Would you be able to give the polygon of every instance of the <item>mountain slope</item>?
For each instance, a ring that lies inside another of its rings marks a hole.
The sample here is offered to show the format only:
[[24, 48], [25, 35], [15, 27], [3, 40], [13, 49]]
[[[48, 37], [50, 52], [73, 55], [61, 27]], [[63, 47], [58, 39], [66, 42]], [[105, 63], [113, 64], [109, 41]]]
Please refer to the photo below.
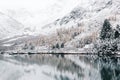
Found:
[[[77, 6], [68, 14], [67, 14], [63, 17], [59, 19], [58, 19], [52, 23], [48, 24], [47, 25], [42, 27], [42, 33], [48, 34], [48, 38], [49, 36], [53, 36], [51, 38], [45, 39], [46, 41], [44, 42], [50, 41], [51, 44], [49, 44], [47, 45], [49, 46], [53, 45], [54, 47], [58, 42], [59, 44], [64, 43], [66, 48], [67, 46], [70, 50], [71, 45], [72, 46], [71, 51], [73, 48], [73, 52], [76, 52], [76, 49], [74, 48], [80, 49], [80, 46], [87, 48], [89, 47], [84, 45], [87, 43], [88, 44], [95, 42], [95, 41], [99, 36], [99, 34], [101, 30], [103, 23], [105, 19], [108, 19], [112, 25], [112, 28], [115, 29], [116, 27], [116, 25], [120, 25], [120, 1], [118, 0], [99, 0], [101, 1], [95, 0], [93, 1], [89, 0], [85, 0], [85, 1]], [[63, 50], [61, 51], [67, 51], [65, 50], [67, 49]], [[83, 52], [83, 51], [84, 50], [80, 51]], [[82, 43], [83, 45], [80, 44]], [[92, 44], [91, 47], [92, 49]], [[53, 35], [54, 33], [54, 37]], [[80, 52], [79, 50], [78, 52]], [[78, 45], [79, 44], [81, 45]]]
[[[7, 15], [18, 21], [23, 24], [26, 29], [26, 30], [36, 33], [40, 33], [42, 31], [41, 27], [47, 24], [52, 22], [58, 18], [62, 17], [67, 13], [68, 13], [77, 5], [79, 0], [53, 0], [50, 1], [46, 0], [42, 1], [38, 0], [36, 1], [33, 0], [29, 1], [29, 3], [33, 2], [32, 5], [31, 4], [29, 8], [25, 6], [22, 5], [21, 7], [16, 9], [16, 6], [15, 8], [11, 8], [12, 6], [10, 8], [6, 7], [9, 9], [2, 9], [1, 11]], [[23, 4], [23, 1], [19, 1], [22, 2]], [[67, 6], [64, 6], [65, 5]]]
[[80, 4], [75, 8], [68, 14], [62, 18], [59, 19], [54, 22], [53, 23], [46, 26], [43, 28], [50, 29], [52, 32], [53, 27], [52, 29], [53, 26], [55, 31], [57, 28], [61, 28], [61, 27], [65, 28], [66, 27], [70, 27], [75, 26], [75, 27], [83, 25], [81, 26], [84, 26], [86, 31], [89, 29], [97, 29], [93, 27], [101, 28], [100, 27], [103, 23], [104, 19], [110, 19], [110, 20], [113, 24], [114, 25], [119, 24], [120, 10], [120, 5], [119, 7], [120, 1], [118, 0], [99, 0], [101, 1], [95, 0], [93, 1], [89, 0], [85, 0], [82, 5]]
[[21, 35], [22, 34], [24, 29], [23, 30], [23, 25], [15, 20], [7, 16], [2, 13], [0, 13], [0, 39], [3, 39], [8, 37], [12, 37], [16, 35]]

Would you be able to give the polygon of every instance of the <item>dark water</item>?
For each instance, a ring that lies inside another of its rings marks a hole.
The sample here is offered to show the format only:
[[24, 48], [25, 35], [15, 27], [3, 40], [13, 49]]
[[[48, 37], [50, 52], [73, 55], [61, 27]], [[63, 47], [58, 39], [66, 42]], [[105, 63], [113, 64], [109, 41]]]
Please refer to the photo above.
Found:
[[102, 80], [120, 80], [120, 58], [118, 57], [105, 57], [97, 59], [100, 61], [100, 69], [101, 67], [100, 71]]

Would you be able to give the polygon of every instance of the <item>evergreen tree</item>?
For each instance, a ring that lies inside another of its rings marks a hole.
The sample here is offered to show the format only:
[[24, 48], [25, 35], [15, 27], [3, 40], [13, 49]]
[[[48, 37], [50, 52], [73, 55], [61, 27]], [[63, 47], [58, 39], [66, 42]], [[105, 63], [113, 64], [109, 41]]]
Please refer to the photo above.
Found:
[[29, 49], [32, 50], [36, 49], [35, 48], [31, 42], [29, 45]]
[[59, 44], [57, 42], [56, 47], [57, 48], [59, 49]]
[[28, 49], [28, 47], [27, 42], [23, 47], [22, 49], [24, 50]]
[[120, 35], [118, 31], [116, 29], [114, 35], [115, 40], [117, 38], [119, 38], [119, 34]]
[[52, 49], [55, 49], [55, 46], [53, 44]]
[[117, 24], [116, 29], [114, 33], [114, 37], [115, 39], [120, 37], [120, 26], [118, 25]]
[[110, 22], [106, 19], [105, 20], [101, 31], [100, 38], [102, 40], [108, 39], [112, 38], [112, 30]]
[[62, 43], [61, 46], [61, 48], [64, 48], [64, 43]]
[[116, 27], [118, 31], [119, 33], [120, 31], [120, 26], [118, 24]]

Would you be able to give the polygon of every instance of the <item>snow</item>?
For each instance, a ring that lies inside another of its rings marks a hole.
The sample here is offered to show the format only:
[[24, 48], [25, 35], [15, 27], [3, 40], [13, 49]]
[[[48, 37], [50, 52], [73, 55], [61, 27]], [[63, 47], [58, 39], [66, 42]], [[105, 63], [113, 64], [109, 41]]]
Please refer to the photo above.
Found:
[[[75, 26], [75, 24], [80, 22], [84, 22], [84, 26], [86, 31], [88, 31], [89, 27], [89, 26], [93, 28], [95, 26], [97, 26], [98, 29], [102, 24], [105, 18], [108, 18], [108, 16], [112, 15], [110, 14], [115, 15], [115, 13], [116, 13], [120, 10], [117, 10], [117, 9], [120, 7], [116, 6], [119, 4], [114, 1], [116, 0], [113, 0], [112, 5], [110, 3], [111, 0], [99, 0], [101, 1], [95, 0], [90, 1], [92, 0], [84, 0], [84, 1], [82, 0], [81, 2], [75, 9], [77, 8], [81, 10], [78, 12], [83, 11], [81, 15], [82, 19], [78, 19], [80, 18], [73, 20], [74, 19], [69, 19], [69, 21], [68, 23], [61, 26], [59, 24], [61, 23], [59, 23], [56, 25], [53, 24], [53, 23], [47, 26], [45, 31], [48, 30], [47, 32], [52, 32], [59, 28], [62, 28]], [[69, 18], [70, 16], [70, 14], [65, 14], [67, 15], [63, 17], [67, 17]], [[117, 12], [115, 11], [116, 8]], [[61, 20], [64, 18], [59, 19]]]
[[1, 46], [11, 46], [13, 44], [4, 44]]
[[4, 42], [2, 43], [6, 43], [9, 42], [7, 43], [14, 41], [24, 38], [28, 37], [28, 35], [19, 35], [21, 36], [16, 36], [8, 38], [9, 39], [5, 38], [8, 40], [5, 40], [3, 39]]
[[7, 16], [2, 13], [0, 13], [0, 39], [3, 39], [9, 37], [13, 37], [15, 35], [21, 35], [23, 31], [23, 25], [18, 22], [15, 20]]
[[[76, 26], [76, 23], [83, 22], [85, 22], [86, 30], [90, 28], [87, 26], [95, 26], [95, 24], [93, 24], [95, 21], [100, 23], [101, 24], [104, 20], [106, 18], [111, 14], [114, 13], [119, 12], [118, 7], [120, 7], [116, 5], [119, 5], [119, 0], [113, 0], [112, 1], [112, 4], [106, 4], [112, 0], [110, 0], [99, 0], [101, 1], [95, 0], [60, 0], [43, 0], [29, 0], [31, 1], [25, 0], [19, 0], [21, 1], [11, 0], [9, 3], [9, 0], [4, 0], [6, 1], [0, 1], [1, 6], [0, 11], [4, 13], [6, 15], [13, 18], [14, 19], [19, 22], [23, 25], [25, 26], [22, 28], [26, 29], [21, 31], [23, 31], [23, 34], [27, 34], [34, 35], [43, 34], [48, 35], [55, 32], [56, 30], [62, 27], [66, 28], [67, 27]], [[68, 24], [62, 25], [62, 26], [58, 24], [56, 25], [53, 24], [54, 21], [58, 19], [62, 19], [62, 17], [69, 16], [69, 14], [75, 7], [80, 8], [81, 12], [84, 11], [86, 12], [80, 16], [84, 18], [82, 19], [71, 20]], [[11, 36], [16, 35], [22, 33], [20, 32], [17, 33], [13, 33], [8, 36]], [[7, 27], [10, 31], [14, 31], [16, 32], [16, 30], [14, 30], [11, 28]], [[0, 37], [6, 36], [5, 34], [1, 34], [2, 36]], [[96, 26], [98, 26], [98, 23], [96, 23]], [[3, 27], [1, 30], [3, 31]], [[46, 24], [47, 26], [47, 27], [45, 26]], [[6, 3], [7, 1], [7, 5]], [[16, 23], [15, 21], [14, 23]], [[102, 11], [99, 11], [100, 10]], [[18, 29], [17, 30], [18, 32]]]

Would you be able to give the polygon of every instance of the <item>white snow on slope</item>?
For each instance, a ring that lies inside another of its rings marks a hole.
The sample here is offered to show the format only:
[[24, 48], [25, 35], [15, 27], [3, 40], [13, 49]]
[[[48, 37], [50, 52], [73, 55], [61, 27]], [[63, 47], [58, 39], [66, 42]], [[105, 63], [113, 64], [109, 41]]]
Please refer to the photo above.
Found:
[[7, 16], [2, 13], [0, 13], [0, 39], [8, 38], [9, 37], [13, 37], [15, 35], [21, 35], [22, 34], [24, 29], [23, 30], [23, 25], [10, 17]]
[[[53, 23], [46, 25], [48, 26], [43, 27], [43, 31], [47, 33], [48, 34], [52, 33], [50, 32], [54, 32], [57, 30], [55, 29], [64, 28], [72, 27], [72, 26], [76, 27], [78, 23], [81, 24], [83, 24], [85, 32], [85, 33], [89, 33], [91, 31], [95, 31], [100, 30], [101, 27], [105, 19], [111, 19], [110, 21], [114, 28], [117, 24], [120, 24], [120, 8], [119, 4], [120, 6], [120, 1], [118, 0], [98, 0], [100, 1], [96, 0], [85, 0], [82, 2], [73, 9], [71, 13], [68, 14], [62, 18], [61, 17], [58, 21], [54, 21]], [[114, 21], [114, 18], [116, 18], [116, 21]], [[64, 22], [68, 21], [67, 22], [67, 23]], [[73, 18], [74, 17], [76, 18]]]
[[[18, 1], [14, 0], [8, 1], [10, 0], [3, 0], [5, 1], [0, 1], [0, 11], [1, 11], [7, 15], [11, 17], [24, 25], [25, 31], [25, 33], [30, 34], [36, 33], [39, 34], [39, 33], [48, 34], [55, 31], [56, 29], [61, 27], [59, 24], [55, 25], [51, 22], [53, 22], [58, 19], [62, 20], [62, 17], [69, 17], [70, 14], [67, 13], [69, 13], [77, 8], [81, 11], [82, 15], [78, 15], [81, 17], [75, 20], [72, 20], [70, 19], [68, 24], [62, 25], [62, 27], [66, 27], [76, 26], [77, 23], [85, 23], [86, 28], [85, 28], [86, 30], [92, 27], [101, 25], [103, 23], [104, 19], [108, 17], [117, 13], [118, 15], [120, 12], [119, 7], [120, 1], [118, 0], [82, 0], [46, 0], [22, 0]], [[48, 27], [44, 29], [42, 27], [47, 24], [49, 25], [47, 26], [51, 26], [53, 27]], [[120, 22], [116, 22], [114, 26]], [[119, 15], [117, 16], [118, 18], [116, 19], [119, 19]], [[53, 24], [48, 24], [51, 23]], [[18, 28], [17, 30], [19, 30]]]

